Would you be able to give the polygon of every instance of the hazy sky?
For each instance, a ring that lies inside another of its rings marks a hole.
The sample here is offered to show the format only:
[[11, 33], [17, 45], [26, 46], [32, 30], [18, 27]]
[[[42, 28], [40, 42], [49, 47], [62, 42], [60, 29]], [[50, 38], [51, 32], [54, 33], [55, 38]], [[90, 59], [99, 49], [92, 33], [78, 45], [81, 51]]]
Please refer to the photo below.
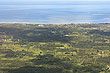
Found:
[[3, 1], [9, 1], [7, 2], [11, 1], [15, 1], [13, 2], [18, 1], [32, 1], [30, 2], [35, 1], [110, 1], [110, 0], [0, 0], [0, 2]]
[[7, 4], [5, 5], [10, 4], [36, 4], [37, 3], [38, 5], [39, 1], [41, 2], [45, 2], [46, 4], [46, 1], [52, 1], [50, 2], [57, 1], [63, 2], [64, 1], [64, 2], [67, 1], [67, 2], [74, 1], [100, 1], [98, 2], [102, 1], [107, 2], [105, 1], [110, 1], [110, 0], [4, 0], [0, 0], [0, 5], [2, 5]]

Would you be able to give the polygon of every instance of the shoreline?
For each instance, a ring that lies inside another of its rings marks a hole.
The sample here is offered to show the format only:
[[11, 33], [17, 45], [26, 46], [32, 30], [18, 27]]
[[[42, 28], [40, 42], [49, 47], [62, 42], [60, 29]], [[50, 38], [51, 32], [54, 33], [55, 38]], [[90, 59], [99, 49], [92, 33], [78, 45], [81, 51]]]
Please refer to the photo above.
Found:
[[80, 23], [81, 22], [77, 23], [43, 23], [31, 22], [0, 22], [0, 24], [52, 24], [59, 25], [72, 24], [110, 24], [110, 23], [87, 23], [89, 22], [82, 23], [84, 22]]

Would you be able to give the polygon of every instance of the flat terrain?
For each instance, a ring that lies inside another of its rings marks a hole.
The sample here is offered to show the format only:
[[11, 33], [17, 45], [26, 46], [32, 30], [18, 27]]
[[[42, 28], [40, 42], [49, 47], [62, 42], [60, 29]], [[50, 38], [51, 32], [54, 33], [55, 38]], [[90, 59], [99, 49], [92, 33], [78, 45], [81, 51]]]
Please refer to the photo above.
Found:
[[51, 24], [32, 24], [12, 23], [1, 23], [0, 26], [0, 73], [110, 73], [110, 24], [65, 24], [61, 25], [55, 24], [57, 25]]

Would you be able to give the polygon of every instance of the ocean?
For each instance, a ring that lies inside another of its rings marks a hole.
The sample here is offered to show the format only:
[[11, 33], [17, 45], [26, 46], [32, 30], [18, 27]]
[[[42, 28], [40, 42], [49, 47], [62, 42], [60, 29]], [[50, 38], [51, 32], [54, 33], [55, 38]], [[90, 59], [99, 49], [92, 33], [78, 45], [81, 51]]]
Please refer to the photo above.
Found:
[[21, 3], [17, 4], [18, 3], [12, 4], [0, 4], [0, 22], [26, 22], [43, 23], [110, 23], [110, 2], [38, 2], [36, 3], [30, 3], [24, 4], [26, 3], [19, 4]]

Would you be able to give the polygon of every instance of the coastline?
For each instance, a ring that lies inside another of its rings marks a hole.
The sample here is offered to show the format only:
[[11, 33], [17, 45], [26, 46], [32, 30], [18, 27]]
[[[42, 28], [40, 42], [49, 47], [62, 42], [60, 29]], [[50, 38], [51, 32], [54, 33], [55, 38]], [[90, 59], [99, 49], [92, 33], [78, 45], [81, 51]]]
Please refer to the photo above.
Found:
[[76, 23], [43, 23], [31, 22], [0, 22], [0, 24], [25, 24], [23, 25], [28, 24], [48, 24], [59, 25], [72, 24], [110, 24], [110, 23], [92, 23], [86, 22], [80, 23], [82, 22]]

